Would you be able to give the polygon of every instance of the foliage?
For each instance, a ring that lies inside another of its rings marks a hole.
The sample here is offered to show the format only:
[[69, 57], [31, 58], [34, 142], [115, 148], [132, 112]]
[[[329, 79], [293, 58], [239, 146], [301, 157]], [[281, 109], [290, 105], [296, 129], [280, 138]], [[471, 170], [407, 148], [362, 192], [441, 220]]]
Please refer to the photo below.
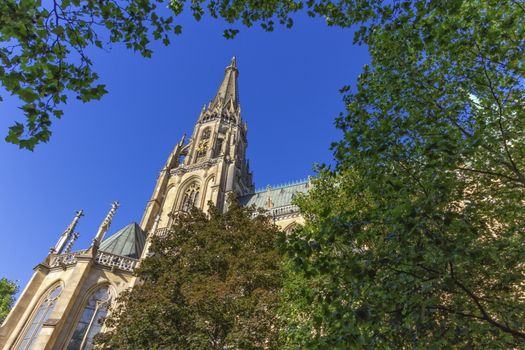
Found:
[[53, 117], [60, 118], [63, 112], [59, 105], [66, 103], [71, 94], [83, 102], [101, 98], [106, 92], [104, 85], [97, 84], [98, 76], [92, 69], [92, 62], [85, 50], [90, 46], [101, 48], [107, 47], [110, 43], [119, 42], [147, 57], [151, 55], [148, 45], [152, 37], [169, 43], [167, 33], [173, 29], [172, 19], [160, 16], [155, 13], [158, 1], [129, 0], [125, 1], [56, 0], [50, 1], [17, 0], [0, 1], [0, 82], [7, 92], [18, 97], [22, 102], [21, 108], [26, 118], [25, 123], [16, 122], [10, 129], [6, 140], [27, 149], [32, 150], [38, 142], [47, 142], [51, 134], [50, 128]]
[[151, 255], [142, 262], [138, 273], [141, 283], [120, 297], [121, 306], [114, 308], [112, 315], [105, 323], [113, 328], [109, 333], [101, 337], [101, 343], [109, 349], [259, 349], [264, 347], [275, 348], [278, 334], [278, 327], [275, 311], [278, 300], [278, 292], [282, 285], [282, 278], [280, 270], [280, 257], [276, 244], [279, 232], [266, 216], [259, 216], [252, 220], [251, 216], [254, 210], [241, 207], [233, 201], [227, 213], [221, 214], [216, 208], [212, 208], [208, 216], [196, 210], [188, 215], [179, 217], [170, 234], [164, 237], [156, 237], [152, 240]]
[[5, 278], [1, 278], [0, 281], [0, 325], [7, 316], [14, 302], [14, 296], [18, 291], [18, 287], [16, 283], [8, 280]]
[[[525, 340], [525, 256], [525, 207], [525, 130], [524, 59], [525, 21], [523, 4], [516, 1], [464, 1], [433, 1], [389, 2], [368, 18], [357, 38], [368, 44], [373, 63], [360, 76], [356, 92], [345, 95], [347, 112], [336, 121], [344, 135], [343, 139], [334, 145], [337, 164], [334, 171], [323, 170], [312, 194], [298, 201], [307, 218], [306, 225], [283, 242], [290, 258], [290, 279], [286, 287], [284, 316], [289, 347], [328, 349], [341, 348], [407, 349], [418, 348], [522, 348]], [[372, 6], [381, 2], [368, 1]]]

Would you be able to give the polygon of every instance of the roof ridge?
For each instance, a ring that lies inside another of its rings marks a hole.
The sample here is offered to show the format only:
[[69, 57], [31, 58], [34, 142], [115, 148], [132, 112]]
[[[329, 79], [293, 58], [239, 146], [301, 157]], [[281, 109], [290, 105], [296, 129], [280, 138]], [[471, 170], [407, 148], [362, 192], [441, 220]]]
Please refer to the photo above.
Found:
[[308, 178], [304, 179], [305, 178], [302, 179], [288, 182], [279, 184], [274, 186], [268, 185], [265, 187], [260, 188], [256, 188], [254, 192], [248, 193], [244, 195], [251, 195], [269, 191], [270, 190], [276, 190], [288, 187], [290, 187], [308, 183]]

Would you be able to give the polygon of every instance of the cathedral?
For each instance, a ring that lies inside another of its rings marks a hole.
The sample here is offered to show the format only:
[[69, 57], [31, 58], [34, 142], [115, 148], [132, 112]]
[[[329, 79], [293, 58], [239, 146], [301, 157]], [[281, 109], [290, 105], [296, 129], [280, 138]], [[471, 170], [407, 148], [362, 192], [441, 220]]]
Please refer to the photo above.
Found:
[[227, 210], [227, 196], [234, 192], [242, 205], [262, 208], [282, 230], [287, 231], [302, 221], [298, 207], [292, 204], [294, 194], [308, 191], [309, 181], [300, 181], [282, 186], [268, 187], [262, 190], [255, 189], [246, 155], [247, 141], [247, 126], [241, 117], [241, 110], [239, 102], [238, 79], [239, 74], [235, 57], [225, 69], [224, 77], [214, 98], [203, 109], [199, 115], [192, 134], [187, 141], [184, 136], [176, 144], [159, 174], [150, 200], [146, 204], [140, 224], [133, 222], [110, 235], [106, 235], [119, 205], [115, 201], [98, 229], [90, 246], [78, 249], [73, 247], [78, 234], [74, 229], [83, 215], [82, 210], [78, 212], [43, 261], [34, 268], [34, 273], [8, 316], [0, 328], [0, 349], [35, 350], [52, 349], [85, 350], [92, 349], [94, 336], [105, 331], [103, 321], [111, 304], [122, 291], [132, 287], [136, 282], [133, 272], [147, 253], [151, 236], [169, 234], [171, 225], [179, 213], [196, 207], [206, 212], [210, 201], [222, 211]]

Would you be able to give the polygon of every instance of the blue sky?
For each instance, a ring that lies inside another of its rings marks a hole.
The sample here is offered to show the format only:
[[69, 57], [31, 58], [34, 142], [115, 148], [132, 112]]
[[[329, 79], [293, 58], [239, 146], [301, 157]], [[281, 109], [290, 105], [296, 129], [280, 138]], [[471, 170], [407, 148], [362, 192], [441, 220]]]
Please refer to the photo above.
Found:
[[[0, 219], [1, 225], [0, 276], [19, 281], [22, 289], [31, 276], [33, 267], [43, 260], [79, 208], [86, 211], [77, 228], [81, 235], [75, 249], [87, 248], [113, 200], [119, 200], [121, 204], [110, 229], [110, 234], [133, 221], [140, 221], [143, 209], [152, 192], [156, 177], [172, 148], [184, 133], [190, 134], [202, 106], [212, 99], [232, 56], [236, 55], [240, 74], [239, 81], [242, 116], [248, 124], [248, 156], [257, 188], [279, 184], [312, 176], [314, 163], [331, 163], [330, 143], [340, 138], [340, 133], [333, 127], [335, 118], [344, 108], [338, 89], [347, 84], [355, 86], [356, 78], [369, 59], [365, 47], [352, 45], [352, 31], [328, 27], [320, 20], [300, 18], [292, 30], [278, 28], [274, 33], [267, 33], [258, 28], [243, 29], [234, 41], [222, 38], [223, 23], [205, 18], [200, 24], [188, 19], [183, 19], [183, 34], [175, 38], [169, 47], [153, 44], [154, 54], [151, 59], [145, 59], [117, 45], [109, 51], [92, 51], [96, 69], [109, 92], [102, 100], [84, 104], [73, 99], [66, 105], [64, 118], [54, 123], [52, 141], [37, 147], [33, 153], [0, 141]], [[4, 138], [8, 127], [21, 116], [17, 109], [17, 101], [4, 96], [4, 102], [0, 104], [0, 135]]]

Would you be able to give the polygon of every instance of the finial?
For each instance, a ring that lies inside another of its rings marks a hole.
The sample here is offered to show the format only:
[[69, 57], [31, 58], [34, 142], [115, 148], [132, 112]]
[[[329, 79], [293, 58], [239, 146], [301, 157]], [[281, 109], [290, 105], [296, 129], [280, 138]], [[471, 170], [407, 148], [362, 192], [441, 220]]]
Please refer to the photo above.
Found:
[[98, 246], [101, 242], [105, 234], [108, 230], [111, 224], [114, 215], [116, 211], [120, 205], [118, 201], [114, 201], [116, 202], [113, 202], [110, 210], [102, 223], [99, 228], [94, 240], [93, 241], [93, 245], [94, 245]]
[[236, 68], [237, 68], [236, 58], [234, 55], [231, 60], [231, 62], [229, 66], [229, 67]]
[[273, 208], [274, 203], [273, 202], [271, 198], [271, 196], [268, 196], [265, 205], [266, 203], [266, 208], [269, 209]]
[[51, 253], [60, 254], [61, 254], [68, 240], [70, 239], [79, 220], [84, 214], [82, 209], [78, 211], [77, 211], [75, 216], [70, 224], [62, 234], [59, 239], [55, 246], [51, 249]]

